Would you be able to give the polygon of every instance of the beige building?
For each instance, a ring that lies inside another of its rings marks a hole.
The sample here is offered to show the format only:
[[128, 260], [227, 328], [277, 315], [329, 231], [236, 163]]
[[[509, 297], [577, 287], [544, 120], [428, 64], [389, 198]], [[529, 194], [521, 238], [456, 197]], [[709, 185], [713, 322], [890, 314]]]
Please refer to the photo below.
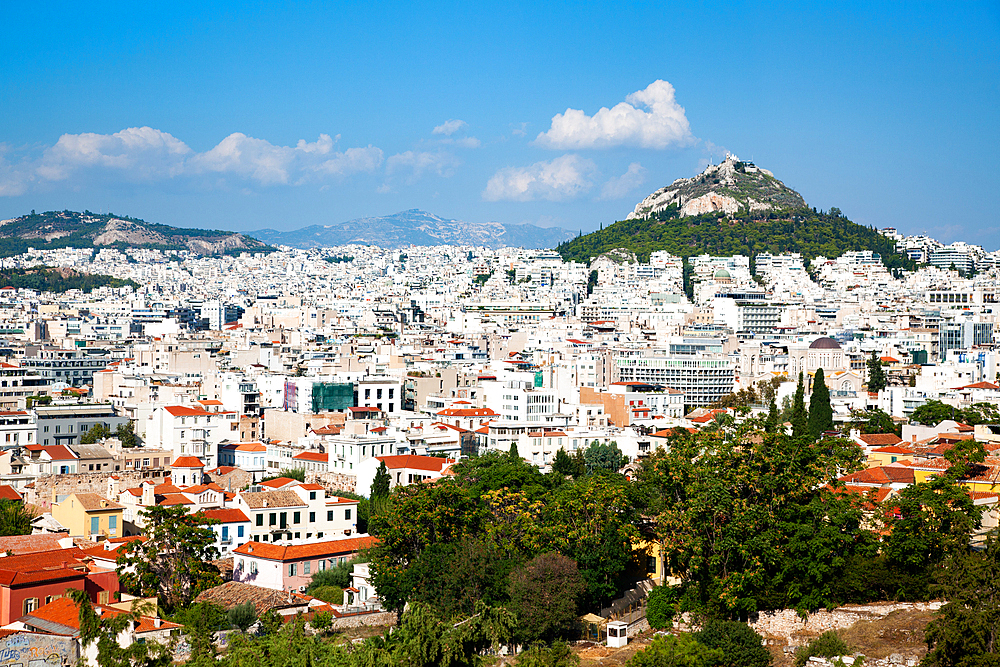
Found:
[[74, 493], [64, 497], [57, 497], [53, 491], [52, 517], [68, 530], [70, 536], [79, 536], [96, 541], [122, 536], [123, 506], [94, 493]]

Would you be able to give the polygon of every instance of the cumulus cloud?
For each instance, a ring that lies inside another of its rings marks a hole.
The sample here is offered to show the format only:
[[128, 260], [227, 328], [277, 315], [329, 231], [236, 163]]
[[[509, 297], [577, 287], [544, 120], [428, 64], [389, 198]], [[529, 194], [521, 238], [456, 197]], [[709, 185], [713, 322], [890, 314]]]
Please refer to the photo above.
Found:
[[630, 164], [627, 170], [623, 175], [609, 179], [602, 187], [600, 198], [604, 200], [611, 200], [623, 198], [633, 192], [645, 182], [646, 169], [639, 162], [635, 162]]
[[432, 134], [449, 136], [461, 129], [467, 127], [467, 123], [464, 121], [456, 119], [450, 119], [445, 122], [433, 128]]
[[25, 192], [30, 181], [38, 183], [64, 181], [76, 177], [101, 174], [124, 182], [149, 182], [180, 178], [194, 179], [219, 176], [266, 186], [303, 183], [333, 178], [342, 178], [355, 173], [377, 171], [385, 161], [383, 151], [373, 145], [337, 150], [338, 138], [322, 133], [315, 142], [299, 140], [295, 146], [281, 146], [237, 132], [229, 135], [208, 151], [197, 153], [183, 142], [170, 134], [150, 127], [126, 128], [114, 134], [83, 133], [62, 135], [54, 145], [47, 148], [35, 159], [23, 158], [16, 163], [7, 162], [0, 150], [0, 196], [16, 196]]
[[594, 162], [574, 154], [567, 154], [549, 161], [541, 161], [524, 168], [510, 167], [499, 170], [488, 182], [481, 196], [488, 201], [510, 200], [515, 201], [529, 201], [541, 199], [556, 201], [571, 199], [591, 189], [597, 168]]
[[538, 134], [535, 143], [544, 147], [556, 149], [586, 149], [622, 146], [657, 149], [690, 145], [695, 141], [683, 108], [676, 102], [674, 87], [664, 80], [656, 80], [645, 89], [628, 95], [625, 100], [610, 109], [603, 107], [592, 116], [588, 116], [581, 110], [567, 109], [565, 113], [554, 115], [550, 130]]

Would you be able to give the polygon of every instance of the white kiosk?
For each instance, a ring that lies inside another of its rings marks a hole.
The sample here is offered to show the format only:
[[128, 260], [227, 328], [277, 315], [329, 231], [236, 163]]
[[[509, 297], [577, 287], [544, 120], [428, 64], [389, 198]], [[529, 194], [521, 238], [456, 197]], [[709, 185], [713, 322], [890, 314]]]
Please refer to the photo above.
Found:
[[628, 642], [627, 633], [627, 624], [622, 621], [612, 621], [607, 624], [607, 646], [618, 648], [626, 646]]

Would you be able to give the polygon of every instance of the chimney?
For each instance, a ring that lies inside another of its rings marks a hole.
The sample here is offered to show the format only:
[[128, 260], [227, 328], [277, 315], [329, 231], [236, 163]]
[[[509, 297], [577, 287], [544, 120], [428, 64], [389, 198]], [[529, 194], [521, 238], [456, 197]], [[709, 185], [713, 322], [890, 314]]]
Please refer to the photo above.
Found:
[[914, 434], [911, 434], [911, 442], [915, 444], [917, 440], [917, 436], [916, 433], [912, 433]]
[[155, 628], [160, 628], [162, 622], [160, 618], [158, 617], [154, 617], [153, 622]]

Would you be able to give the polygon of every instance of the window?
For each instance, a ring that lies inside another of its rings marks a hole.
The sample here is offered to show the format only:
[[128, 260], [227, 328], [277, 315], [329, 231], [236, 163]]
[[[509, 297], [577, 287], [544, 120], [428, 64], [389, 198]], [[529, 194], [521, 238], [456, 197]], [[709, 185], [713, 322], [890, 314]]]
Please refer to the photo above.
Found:
[[288, 567], [288, 575], [291, 576], [296, 576], [297, 574], [297, 564], [293, 563], [291, 563]]
[[250, 573], [255, 575], [258, 571], [258, 566], [256, 561], [251, 561], [250, 566]]
[[109, 531], [110, 534], [116, 534], [117, 530], [118, 518], [115, 514], [108, 517]]
[[352, 510], [348, 508], [349, 509], [345, 509], [345, 520], [346, 520], [350, 521], [351, 519]]
[[229, 538], [229, 526], [224, 525], [223, 527], [222, 525], [222, 537], [223, 541], [228, 540]]
[[277, 525], [277, 514], [275, 513], [270, 513], [269, 516], [269, 525], [272, 526]]
[[333, 521], [333, 516], [334, 512], [332, 511], [328, 511], [327, 514], [327, 521]]
[[314, 512], [310, 512], [309, 515], [309, 522], [311, 523], [315, 522], [316, 518], [315, 520], [316, 513]]
[[316, 492], [314, 491], [310, 491], [309, 498], [311, 500], [316, 500]]
[[102, 604], [105, 605], [109, 604], [109, 591], [99, 591], [98, 596], [98, 604]]
[[262, 513], [258, 513], [256, 516], [256, 525], [259, 526], [263, 526], [263, 518], [264, 518]]
[[311, 572], [311, 561], [306, 561], [303, 565], [303, 575], [309, 575]]
[[38, 598], [29, 598], [24, 601], [24, 615], [32, 612], [38, 608]]
[[91, 517], [90, 522], [90, 530], [91, 534], [99, 534], [100, 517]]
[[319, 560], [318, 561], [318, 571], [322, 571], [326, 569], [326, 561], [325, 559], [321, 559]]
[[297, 511], [293, 513], [293, 524], [299, 524], [301, 521], [301, 513]]
[[240, 524], [237, 528], [237, 535], [240, 539], [244, 537], [244, 526]]

